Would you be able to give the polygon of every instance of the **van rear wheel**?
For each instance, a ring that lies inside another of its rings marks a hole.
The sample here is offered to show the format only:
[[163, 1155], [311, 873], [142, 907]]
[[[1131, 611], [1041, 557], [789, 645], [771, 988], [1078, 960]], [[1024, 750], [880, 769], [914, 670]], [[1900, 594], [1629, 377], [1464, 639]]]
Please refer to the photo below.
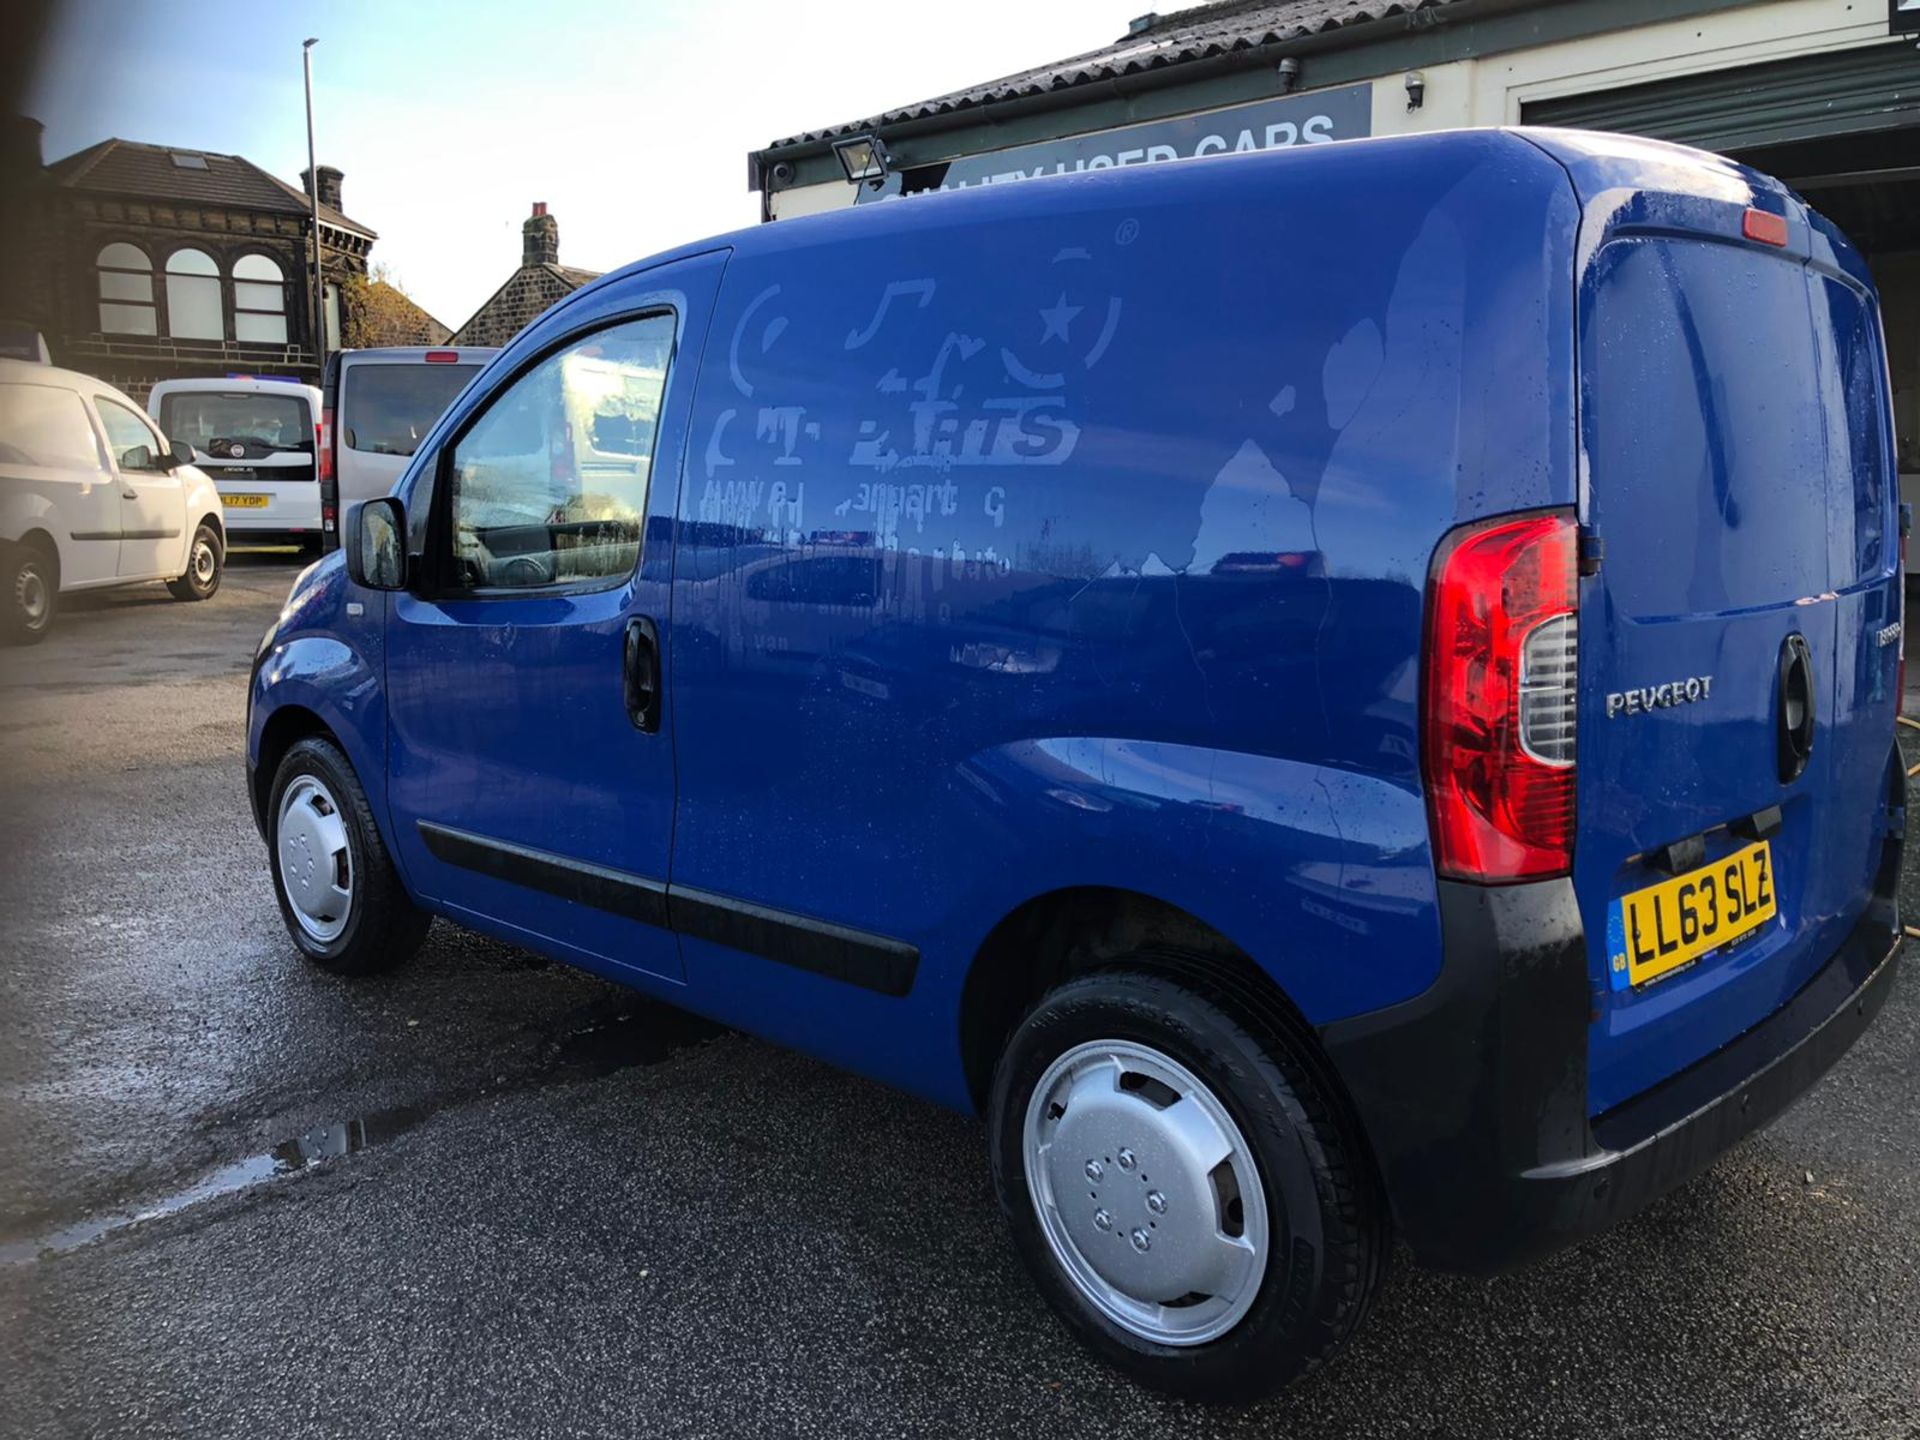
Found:
[[31, 543], [14, 543], [1, 547], [0, 584], [4, 584], [4, 592], [0, 594], [0, 639], [9, 644], [22, 645], [39, 643], [51, 629], [57, 605], [59, 580], [56, 563], [41, 546]]
[[1384, 1272], [1390, 1237], [1369, 1162], [1303, 1040], [1241, 1014], [1202, 980], [1184, 983], [1135, 970], [1090, 974], [1049, 993], [1018, 1027], [997, 1068], [989, 1117], [994, 1180], [1021, 1254], [1049, 1302], [1095, 1352], [1145, 1385], [1197, 1399], [1240, 1402], [1271, 1393], [1336, 1354], [1365, 1317]]
[[430, 916], [412, 903], [385, 848], [364, 793], [345, 755], [326, 738], [310, 737], [294, 743], [280, 763], [270, 792], [268, 849], [274, 887], [288, 933], [302, 953], [319, 966], [339, 974], [366, 975], [394, 968], [415, 954], [430, 924]]

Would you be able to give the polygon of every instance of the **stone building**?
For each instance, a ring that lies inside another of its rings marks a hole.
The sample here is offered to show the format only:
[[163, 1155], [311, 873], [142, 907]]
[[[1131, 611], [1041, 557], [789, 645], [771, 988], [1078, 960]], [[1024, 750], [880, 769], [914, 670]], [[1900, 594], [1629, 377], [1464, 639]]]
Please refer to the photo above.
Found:
[[523, 226], [522, 264], [502, 285], [452, 336], [454, 346], [502, 346], [519, 330], [553, 304], [594, 279], [602, 273], [560, 265], [559, 260], [559, 232], [556, 218], [549, 213], [545, 202], [536, 202]]
[[[54, 363], [98, 376], [140, 398], [159, 379], [242, 372], [289, 376], [317, 384], [320, 376], [310, 296], [311, 216], [309, 195], [240, 156], [110, 139], [44, 166], [39, 163], [38, 125], [15, 118], [8, 127], [14, 235], [9, 251], [29, 251], [37, 263], [9, 267], [0, 291], [0, 318], [19, 330], [38, 330]], [[319, 208], [329, 345], [338, 344], [338, 288], [351, 277], [364, 277], [375, 232], [341, 211], [341, 171], [323, 165], [318, 168]]]

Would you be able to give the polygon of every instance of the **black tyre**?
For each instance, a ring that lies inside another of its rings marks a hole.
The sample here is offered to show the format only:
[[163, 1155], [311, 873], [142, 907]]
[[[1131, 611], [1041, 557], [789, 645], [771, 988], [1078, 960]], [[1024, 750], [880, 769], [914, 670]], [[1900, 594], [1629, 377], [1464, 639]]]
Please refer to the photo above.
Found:
[[14, 645], [37, 644], [51, 630], [58, 603], [59, 578], [57, 561], [43, 546], [30, 543], [0, 545], [0, 575], [4, 575], [4, 591], [0, 593], [0, 640]]
[[411, 902], [392, 863], [350, 763], [331, 741], [313, 736], [293, 744], [275, 772], [267, 810], [270, 863], [275, 891], [289, 934], [306, 957], [332, 972], [364, 976], [396, 967], [415, 954], [430, 924], [430, 916]]
[[196, 529], [189, 551], [186, 572], [177, 579], [167, 582], [169, 591], [177, 600], [198, 601], [210, 598], [219, 590], [224, 564], [224, 549], [218, 529], [210, 522], [202, 522]]
[[1276, 1015], [1265, 1019], [1190, 969], [1178, 983], [1161, 975], [1121, 970], [1086, 975], [1048, 994], [1017, 1028], [997, 1067], [989, 1115], [992, 1172], [1018, 1248], [1047, 1300], [1097, 1354], [1145, 1385], [1199, 1400], [1244, 1401], [1272, 1393], [1335, 1355], [1363, 1320], [1383, 1277], [1391, 1237], [1369, 1159], [1309, 1041]]

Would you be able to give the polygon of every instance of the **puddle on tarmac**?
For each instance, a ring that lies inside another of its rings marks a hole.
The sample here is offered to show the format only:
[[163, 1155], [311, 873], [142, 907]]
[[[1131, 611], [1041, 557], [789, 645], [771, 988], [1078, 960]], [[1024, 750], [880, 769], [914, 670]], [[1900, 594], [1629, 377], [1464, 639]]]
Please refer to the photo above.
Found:
[[432, 1112], [402, 1107], [310, 1130], [276, 1145], [270, 1151], [221, 1166], [189, 1186], [140, 1207], [96, 1215], [44, 1235], [0, 1244], [0, 1264], [16, 1264], [70, 1251], [132, 1225], [169, 1216], [203, 1202], [302, 1171], [384, 1141], [412, 1128]]
[[[437, 1107], [397, 1107], [312, 1129], [266, 1151], [219, 1167], [188, 1186], [140, 1206], [98, 1214], [37, 1236], [0, 1242], [0, 1265], [17, 1265], [72, 1251], [134, 1225], [171, 1216], [201, 1203], [311, 1169], [397, 1137], [443, 1110], [475, 1097], [464, 1095]], [[551, 1081], [596, 1078], [625, 1069], [658, 1063], [675, 1053], [726, 1033], [726, 1028], [685, 1011], [624, 997], [619, 1003], [597, 1005], [572, 1017], [572, 1024], [549, 1042], [543, 1059], [533, 1070], [478, 1092], [501, 1094]]]

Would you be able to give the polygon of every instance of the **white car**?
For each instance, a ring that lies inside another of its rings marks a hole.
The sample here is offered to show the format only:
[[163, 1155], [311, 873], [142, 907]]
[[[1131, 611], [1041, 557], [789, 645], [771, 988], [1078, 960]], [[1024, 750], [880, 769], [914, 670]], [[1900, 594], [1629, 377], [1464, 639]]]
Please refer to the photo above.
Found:
[[0, 359], [0, 637], [11, 643], [34, 643], [47, 634], [61, 593], [160, 580], [181, 600], [205, 600], [218, 590], [226, 552], [221, 499], [209, 477], [191, 464], [186, 446], [171, 447], [136, 403], [114, 387], [82, 374], [28, 361]]
[[147, 409], [168, 439], [189, 444], [194, 464], [211, 477], [222, 499], [226, 529], [235, 543], [295, 543], [318, 554], [323, 542], [321, 488], [315, 462], [322, 414], [320, 388], [295, 381], [231, 376], [169, 380], [157, 383], [148, 396]]

